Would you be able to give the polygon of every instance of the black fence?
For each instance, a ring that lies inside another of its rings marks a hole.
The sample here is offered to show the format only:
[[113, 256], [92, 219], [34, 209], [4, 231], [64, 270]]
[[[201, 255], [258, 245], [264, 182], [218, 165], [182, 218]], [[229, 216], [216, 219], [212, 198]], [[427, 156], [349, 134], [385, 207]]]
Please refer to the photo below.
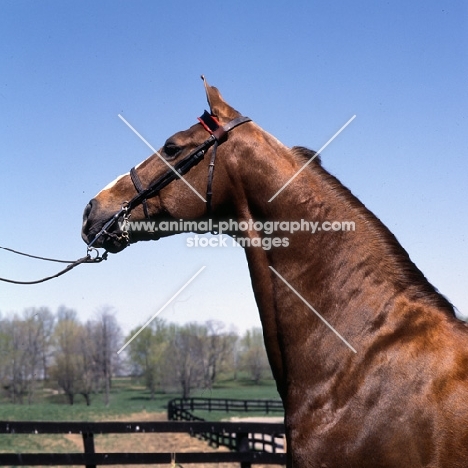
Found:
[[[283, 403], [279, 400], [249, 400], [227, 399], [191, 398], [181, 399], [172, 399], [168, 404], [168, 419], [178, 421], [197, 421], [201, 422], [205, 420], [191, 413], [194, 411], [221, 411], [226, 413], [253, 412], [257, 413], [270, 414], [274, 413], [284, 415]], [[243, 433], [242, 437], [246, 438], [247, 450], [252, 452], [256, 451], [272, 453], [285, 452], [284, 426], [281, 423], [281, 429], [279, 432], [275, 424], [268, 423], [256, 423], [261, 425], [261, 430], [248, 432], [247, 434]], [[211, 430], [197, 435], [206, 440], [214, 447], [224, 446], [234, 451], [239, 446], [238, 433], [234, 433], [220, 432], [216, 430]]]
[[[281, 400], [251, 400], [229, 399], [203, 398], [178, 398], [170, 401], [168, 405], [168, 418], [171, 420], [186, 419], [183, 417], [178, 418], [179, 412], [188, 411], [221, 411], [227, 413], [234, 412], [238, 413], [243, 412], [247, 413], [252, 412], [267, 414], [284, 414], [284, 408]], [[195, 420], [201, 420], [199, 418]]]
[[[286, 465], [286, 454], [252, 450], [248, 434], [266, 434], [272, 434], [279, 437], [284, 431], [283, 424], [192, 421], [188, 422], [179, 421], [175, 422], [22, 422], [0, 421], [0, 434], [82, 434], [84, 453], [0, 453], [0, 466], [81, 465], [91, 468], [103, 465], [171, 464], [175, 459], [178, 464], [191, 463], [240, 463], [242, 468], [247, 468], [254, 464], [269, 464]], [[94, 436], [98, 434], [123, 434], [160, 433], [188, 433], [194, 436], [201, 434], [219, 434], [219, 438], [226, 437], [230, 438], [231, 452], [191, 453], [95, 453]]]

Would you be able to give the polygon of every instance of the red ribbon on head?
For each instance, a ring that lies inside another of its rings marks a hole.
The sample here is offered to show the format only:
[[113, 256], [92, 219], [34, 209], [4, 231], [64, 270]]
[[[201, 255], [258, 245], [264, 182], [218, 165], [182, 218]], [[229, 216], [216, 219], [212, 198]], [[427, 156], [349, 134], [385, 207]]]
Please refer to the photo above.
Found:
[[211, 134], [213, 134], [220, 126], [220, 124], [218, 120], [208, 112], [205, 110], [202, 116], [198, 117], [199, 122], [200, 122], [205, 129], [206, 130]]

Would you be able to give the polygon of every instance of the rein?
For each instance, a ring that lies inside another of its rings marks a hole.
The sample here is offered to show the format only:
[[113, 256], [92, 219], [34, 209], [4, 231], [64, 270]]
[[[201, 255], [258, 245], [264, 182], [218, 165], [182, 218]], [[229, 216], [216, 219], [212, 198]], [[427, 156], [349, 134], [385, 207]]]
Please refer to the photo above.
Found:
[[44, 257], [37, 256], [14, 250], [10, 248], [0, 246], [1, 249], [11, 252], [15, 254], [45, 261], [64, 263], [69, 264], [64, 269], [53, 275], [36, 280], [30, 281], [19, 281], [0, 277], [0, 281], [15, 284], [26, 285], [39, 284], [60, 276], [70, 271], [77, 266], [84, 263], [99, 263], [102, 261], [107, 259], [107, 251], [101, 257], [98, 252], [93, 258], [91, 254], [92, 251], [99, 252], [93, 248], [88, 247], [86, 256], [73, 261], [63, 260]]
[[[251, 121], [250, 118], [241, 116], [232, 120], [222, 127], [214, 116], [206, 111], [198, 119], [202, 125], [211, 135], [207, 140], [197, 147], [188, 155], [173, 166], [173, 169], [169, 169], [145, 189], [142, 184], [135, 167], [130, 170], [130, 177], [138, 194], [129, 201], [123, 204], [120, 210], [113, 215], [104, 225], [87, 247], [87, 255], [74, 261], [69, 261], [36, 256], [4, 247], [0, 248], [16, 254], [46, 261], [64, 263], [68, 264], [64, 269], [53, 275], [32, 281], [18, 281], [0, 277], [0, 281], [15, 284], [27, 285], [38, 284], [58, 277], [70, 271], [77, 266], [84, 263], [99, 263], [107, 259], [108, 253], [106, 250], [101, 257], [98, 250], [92, 246], [104, 234], [110, 237], [116, 237], [129, 243], [129, 234], [124, 228], [119, 235], [108, 231], [121, 217], [125, 222], [129, 218], [131, 210], [142, 203], [145, 217], [149, 218], [147, 199], [155, 196], [165, 187], [175, 180], [180, 178], [203, 159], [207, 151], [213, 146], [213, 149], [209, 165], [206, 196], [207, 215], [211, 215], [212, 187], [217, 146], [227, 140], [227, 133], [238, 126]], [[94, 258], [91, 253], [93, 251], [97, 252]]]

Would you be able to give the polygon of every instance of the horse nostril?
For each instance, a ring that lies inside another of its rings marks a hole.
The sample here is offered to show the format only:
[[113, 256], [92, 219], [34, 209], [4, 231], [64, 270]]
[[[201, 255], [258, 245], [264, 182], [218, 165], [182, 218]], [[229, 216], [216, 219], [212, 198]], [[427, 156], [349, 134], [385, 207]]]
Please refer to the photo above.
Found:
[[93, 198], [86, 206], [84, 210], [83, 214], [82, 231], [84, 232], [87, 230], [89, 219], [95, 203]]
[[83, 215], [83, 224], [84, 226], [92, 209], [92, 207], [91, 203], [88, 203], [84, 210]]

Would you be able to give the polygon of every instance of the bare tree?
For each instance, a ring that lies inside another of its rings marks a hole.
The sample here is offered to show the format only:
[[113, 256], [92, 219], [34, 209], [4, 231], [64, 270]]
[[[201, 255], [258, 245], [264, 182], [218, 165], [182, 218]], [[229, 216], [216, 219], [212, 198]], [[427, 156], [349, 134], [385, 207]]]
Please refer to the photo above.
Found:
[[204, 373], [205, 387], [212, 388], [218, 375], [219, 371], [228, 366], [229, 361], [233, 354], [235, 342], [239, 338], [233, 333], [224, 332], [225, 325], [221, 322], [217, 321], [207, 321], [205, 327], [207, 333], [203, 337], [203, 353]]
[[23, 399], [27, 392], [28, 380], [27, 358], [24, 344], [25, 340], [24, 325], [16, 314], [13, 318], [4, 320], [2, 325], [2, 329], [4, 333], [2, 338], [2, 353], [5, 359], [3, 367], [3, 388], [7, 393], [12, 403], [22, 403]]
[[23, 330], [23, 351], [25, 358], [25, 377], [27, 381], [27, 390], [28, 404], [32, 403], [36, 389], [37, 383], [41, 378], [42, 358], [45, 353], [43, 335], [43, 323], [38, 309], [26, 309], [23, 314], [23, 322], [22, 326]]
[[48, 369], [52, 354], [52, 339], [55, 321], [55, 317], [49, 309], [45, 307], [34, 309], [34, 314], [40, 323], [41, 345], [40, 357], [41, 363], [41, 378], [45, 381], [49, 378]]
[[270, 369], [264, 343], [262, 330], [258, 328], [254, 328], [251, 330], [247, 330], [241, 340], [241, 345], [240, 358], [242, 367], [247, 371], [254, 382], [258, 384], [265, 373]]
[[[129, 346], [128, 354], [131, 364], [133, 374], [144, 377], [146, 387], [150, 390], [151, 399], [154, 399], [157, 388], [162, 387], [164, 372], [164, 360], [166, 356], [166, 351], [169, 345], [169, 336], [168, 329], [163, 320], [156, 319], [133, 339]], [[140, 328], [139, 326], [130, 333], [128, 340], [133, 338]]]
[[193, 388], [200, 388], [204, 382], [203, 337], [206, 333], [206, 329], [196, 324], [189, 324], [182, 327], [178, 327], [174, 325], [170, 326], [170, 345], [167, 350], [165, 363], [167, 370], [165, 373], [166, 382], [170, 382], [174, 383], [179, 387], [183, 398], [188, 398]]
[[76, 312], [70, 309], [60, 308], [58, 312], [58, 320], [54, 330], [54, 365], [51, 371], [51, 375], [55, 379], [66, 395], [70, 404], [73, 405], [75, 396], [78, 392], [79, 388], [78, 382], [81, 376], [82, 366], [80, 352], [80, 339], [82, 332], [82, 327], [77, 318]]
[[97, 392], [98, 388], [98, 373], [99, 373], [95, 359], [96, 351], [96, 345], [94, 341], [94, 330], [93, 323], [89, 321], [83, 326], [81, 327], [78, 334], [79, 346], [79, 359], [77, 363], [80, 370], [80, 376], [77, 382], [76, 391], [84, 397], [87, 406], [90, 406], [92, 394]]
[[6, 390], [8, 385], [9, 367], [8, 369], [9, 351], [9, 347], [10, 339], [8, 333], [8, 320], [0, 316], [0, 384], [2, 389]]
[[11, 319], [4, 319], [1, 324], [0, 347], [1, 358], [0, 375], [2, 386], [7, 392], [12, 402], [17, 403], [23, 403], [25, 396], [29, 404], [33, 401], [38, 383], [41, 378], [41, 356], [43, 351], [42, 324], [35, 309], [26, 309], [21, 317], [15, 314]]
[[119, 356], [116, 352], [119, 350], [122, 336], [120, 327], [117, 322], [114, 312], [109, 307], [105, 307], [98, 312], [98, 317], [94, 325], [94, 335], [95, 361], [97, 368], [97, 374], [102, 384], [104, 395], [104, 401], [107, 407], [110, 402], [110, 391], [112, 382], [112, 378], [119, 365]]
[[73, 405], [76, 394], [82, 394], [89, 406], [92, 394], [103, 388], [106, 404], [108, 404], [112, 377], [118, 368], [119, 360], [116, 352], [120, 345], [120, 328], [113, 314], [108, 307], [101, 311], [97, 320], [83, 325], [79, 322], [76, 311], [62, 306], [57, 310], [57, 322], [54, 327], [54, 315], [46, 308], [30, 308], [25, 310], [21, 316], [15, 315], [10, 318], [0, 318], [0, 388], [6, 391], [11, 401], [22, 403], [27, 396], [28, 404], [32, 402], [41, 381], [51, 376], [66, 395], [69, 403]]

